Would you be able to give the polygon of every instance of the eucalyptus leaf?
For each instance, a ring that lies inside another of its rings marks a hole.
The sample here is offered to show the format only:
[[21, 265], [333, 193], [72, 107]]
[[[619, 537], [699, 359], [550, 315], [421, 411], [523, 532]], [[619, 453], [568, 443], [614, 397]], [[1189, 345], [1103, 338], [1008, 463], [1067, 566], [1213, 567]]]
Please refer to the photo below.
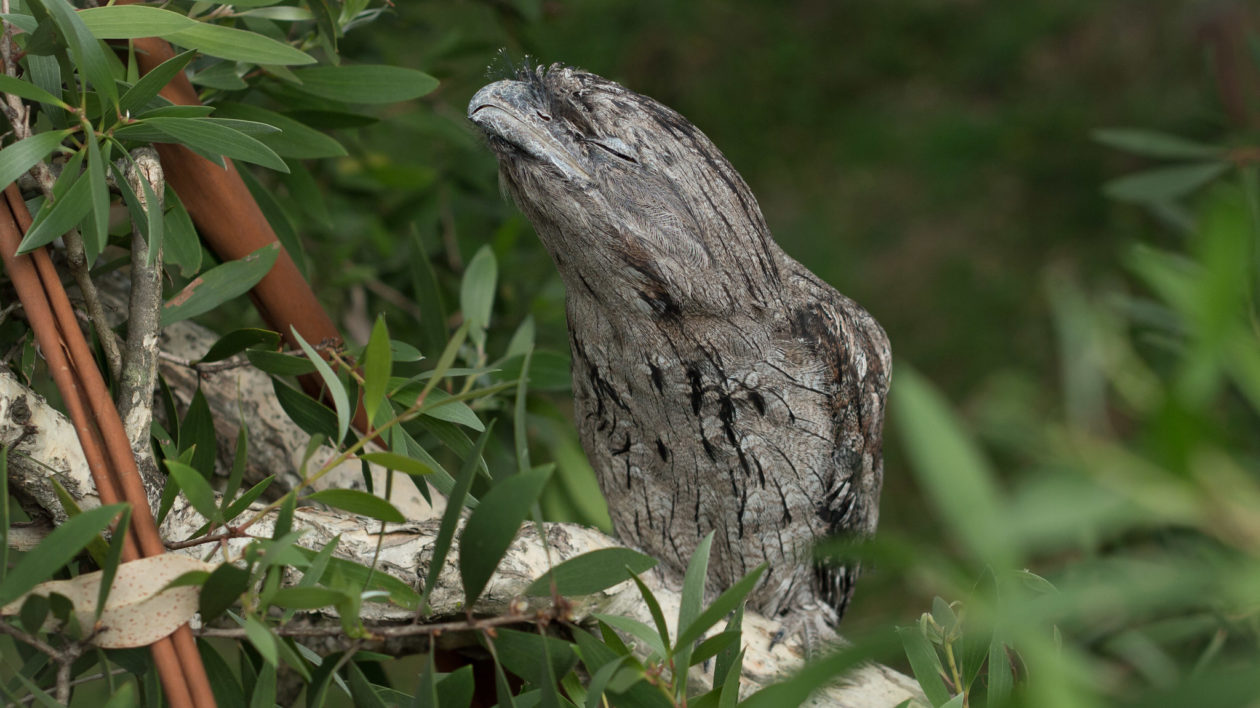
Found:
[[166, 39], [174, 44], [190, 49], [194, 49], [208, 55], [237, 61], [271, 65], [299, 65], [315, 63], [315, 58], [289, 45], [253, 32], [207, 23], [197, 23], [197, 26], [178, 32], [166, 35]]
[[323, 66], [301, 69], [295, 72], [302, 82], [297, 90], [325, 99], [347, 103], [392, 103], [412, 99], [426, 94], [437, 88], [438, 80], [429, 75], [414, 69], [384, 65], [342, 65], [338, 66]]
[[540, 469], [513, 476], [499, 483], [483, 496], [477, 508], [471, 513], [461, 538], [459, 563], [465, 594], [465, 605], [472, 606], [480, 595], [550, 477], [550, 469]]
[[1122, 201], [1143, 202], [1157, 202], [1175, 199], [1186, 195], [1228, 170], [1231, 166], [1225, 162], [1207, 162], [1148, 170], [1110, 181], [1103, 186], [1104, 195]]
[[125, 504], [115, 504], [89, 509], [71, 517], [56, 527], [32, 552], [25, 554], [0, 582], [0, 606], [6, 605], [28, 591], [36, 585], [52, 578], [53, 574], [72, 559], [100, 534], [125, 508]]
[[528, 596], [545, 596], [550, 594], [553, 580], [558, 594], [565, 596], [572, 596], [592, 594], [630, 579], [631, 572], [638, 573], [646, 571], [658, 564], [655, 559], [633, 550], [625, 548], [605, 548], [588, 552], [562, 562], [530, 584], [523, 593]]
[[360, 490], [329, 488], [307, 496], [306, 500], [320, 502], [332, 507], [385, 522], [402, 523], [407, 519], [389, 501]]
[[270, 271], [279, 254], [279, 244], [268, 244], [241, 259], [224, 263], [205, 272], [168, 300], [162, 311], [161, 324], [163, 326], [204, 313], [248, 291]]
[[79, 10], [78, 15], [88, 30], [99, 39], [135, 39], [153, 36], [160, 37], [196, 27], [199, 23], [179, 13], [155, 7], [139, 5], [110, 5]]

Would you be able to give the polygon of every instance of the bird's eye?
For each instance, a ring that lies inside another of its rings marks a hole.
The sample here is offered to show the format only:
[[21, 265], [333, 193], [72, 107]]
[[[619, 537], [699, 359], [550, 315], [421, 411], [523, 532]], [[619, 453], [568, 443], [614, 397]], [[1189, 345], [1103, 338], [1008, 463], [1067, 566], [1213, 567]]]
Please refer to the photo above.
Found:
[[600, 148], [606, 152], [620, 159], [631, 163], [638, 164], [637, 160], [632, 156], [630, 148], [622, 141], [616, 138], [608, 138], [606, 139], [587, 139], [588, 142]]
[[536, 111], [536, 116], [545, 122], [550, 122], [552, 119], [550, 115], [542, 111]]

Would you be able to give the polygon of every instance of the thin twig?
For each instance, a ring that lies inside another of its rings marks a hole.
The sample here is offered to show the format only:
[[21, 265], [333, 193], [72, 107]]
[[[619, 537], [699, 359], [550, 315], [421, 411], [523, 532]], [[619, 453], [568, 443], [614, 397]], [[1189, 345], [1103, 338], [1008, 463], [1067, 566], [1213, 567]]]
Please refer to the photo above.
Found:
[[[551, 608], [527, 615], [515, 613], [494, 617], [418, 625], [413, 623], [365, 626], [366, 639], [389, 639], [424, 635], [435, 636], [450, 632], [483, 631], [497, 627], [532, 622], [545, 626], [554, 621], [564, 621], [568, 611]], [[291, 625], [269, 628], [275, 636], [308, 638], [344, 636], [345, 631], [338, 622], [325, 625]], [[223, 628], [204, 627], [197, 631], [198, 636], [242, 639], [248, 637], [244, 627]]]
[[[148, 256], [149, 247], [137, 221], [132, 227], [131, 287], [127, 331], [119, 389], [116, 399], [120, 416], [148, 494], [151, 507], [156, 508], [161, 492], [161, 484], [150, 441], [153, 397], [157, 376], [157, 356], [162, 300], [162, 248], [158, 247], [152, 260]], [[157, 153], [151, 146], [134, 149], [126, 171], [127, 182], [146, 213], [152, 210], [161, 213], [165, 180]], [[154, 204], [149, 204], [141, 180], [147, 182], [156, 198]]]
[[[71, 687], [85, 684], [104, 679], [107, 677], [106, 673], [97, 673], [87, 676], [83, 676], [73, 680], [69, 684]], [[24, 704], [32, 703], [36, 700], [36, 696], [32, 694], [23, 697], [17, 700], [17, 703]], [[119, 676], [128, 674], [129, 670], [120, 668], [109, 672], [108, 676]]]
[[160, 350], [156, 353], [159, 359], [182, 367], [191, 369], [201, 374], [215, 373], [240, 368], [252, 366], [251, 362], [243, 357], [234, 357], [224, 361], [208, 363], [199, 363], [189, 359], [176, 356]]

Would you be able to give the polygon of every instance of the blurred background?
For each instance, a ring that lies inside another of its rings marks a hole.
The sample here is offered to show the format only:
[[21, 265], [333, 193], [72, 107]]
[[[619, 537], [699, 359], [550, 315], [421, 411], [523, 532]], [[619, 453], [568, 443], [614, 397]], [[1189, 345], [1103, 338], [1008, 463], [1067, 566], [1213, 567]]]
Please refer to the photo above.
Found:
[[[1192, 251], [1210, 240], [1193, 235], [1209, 216], [1247, 235], [1246, 171], [1197, 192], [1206, 180], [1150, 193], [1103, 186], [1127, 173], [1159, 166], [1155, 157], [1220, 156], [1254, 138], [1256, 50], [1246, 3], [1070, 0], [1014, 2], [951, 0], [757, 2], [752, 1], [435, 1], [398, 3], [385, 18], [344, 37], [343, 54], [353, 61], [415, 66], [440, 78], [442, 87], [422, 101], [394, 107], [375, 125], [337, 133], [352, 156], [313, 168], [325, 202], [290, 215], [308, 245], [307, 272], [352, 337], [364, 337], [376, 311], [390, 312], [391, 333], [404, 340], [409, 325], [426, 353], [439, 345], [433, 324], [454, 309], [461, 267], [481, 245], [491, 244], [501, 269], [490, 351], [499, 351], [527, 315], [554, 366], [530, 401], [530, 428], [538, 460], [557, 460], [562, 473], [546, 507], [553, 517], [599, 522], [598, 500], [567, 422], [563, 292], [549, 260], [515, 207], [498, 193], [495, 161], [463, 116], [471, 94], [503, 70], [491, 68], [500, 47], [543, 64], [562, 61], [604, 75], [679, 110], [711, 137], [750, 184], [778, 241], [786, 251], [872, 312], [888, 331], [897, 362], [886, 442], [886, 473], [880, 534], [899, 550], [874, 563], [845, 619], [845, 633], [913, 622], [937, 594], [960, 593], [976, 581], [983, 560], [966, 528], [969, 503], [984, 517], [992, 500], [1043, 526], [1009, 529], [1017, 547], [1006, 559], [1061, 579], [1065, 562], [1105, 558], [1116, 549], [1165, 548], [1167, 520], [1139, 501], [1142, 493], [1104, 479], [1123, 460], [1139, 460], [1175, 480], [1191, 479], [1205, 441], [1225, 449], [1253, 491], [1257, 451], [1254, 401], [1224, 365], [1182, 362], [1195, 321], [1166, 302], [1150, 302], [1140, 253]], [[955, 467], [934, 463], [930, 438], [937, 433], [981, 454], [977, 469], [993, 499], [950, 498]], [[1099, 128], [1138, 127], [1207, 142], [1215, 152], [1118, 150], [1091, 137]], [[897, 396], [900, 380], [920, 403], [916, 371], [950, 402], [944, 428]], [[432, 263], [446, 305], [410, 300], [419, 260]], [[1122, 675], [1156, 676], [1184, 658], [1167, 648], [1166, 663], [1123, 652]], [[1183, 636], [1192, 663], [1220, 632], [1219, 619]], [[1213, 604], [1185, 589], [1178, 618]], [[1247, 263], [1246, 236], [1230, 236], [1243, 249], [1221, 259], [1226, 269]], [[1164, 387], [1189, 366], [1199, 384]], [[1194, 527], [1199, 517], [1178, 516], [1173, 527]], [[1083, 638], [1084, 646], [1110, 641], [1104, 632]], [[1242, 554], [1254, 561], [1256, 538], [1250, 535]], [[1191, 494], [1190, 508], [1219, 509]], [[1095, 517], [1081, 510], [1109, 499]], [[1115, 619], [1128, 632], [1141, 621]]]

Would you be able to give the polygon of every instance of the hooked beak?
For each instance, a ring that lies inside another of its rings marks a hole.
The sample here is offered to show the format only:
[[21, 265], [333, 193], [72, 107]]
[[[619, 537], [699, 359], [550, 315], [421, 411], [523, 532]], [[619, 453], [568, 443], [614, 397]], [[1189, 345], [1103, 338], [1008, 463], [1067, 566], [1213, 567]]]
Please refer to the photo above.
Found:
[[516, 148], [529, 157], [552, 164], [573, 181], [590, 182], [591, 176], [577, 161], [567, 147], [552, 134], [547, 125], [552, 119], [539, 108], [533, 88], [521, 81], [505, 80], [486, 85], [474, 95], [469, 104], [468, 118], [490, 137], [496, 137]]

